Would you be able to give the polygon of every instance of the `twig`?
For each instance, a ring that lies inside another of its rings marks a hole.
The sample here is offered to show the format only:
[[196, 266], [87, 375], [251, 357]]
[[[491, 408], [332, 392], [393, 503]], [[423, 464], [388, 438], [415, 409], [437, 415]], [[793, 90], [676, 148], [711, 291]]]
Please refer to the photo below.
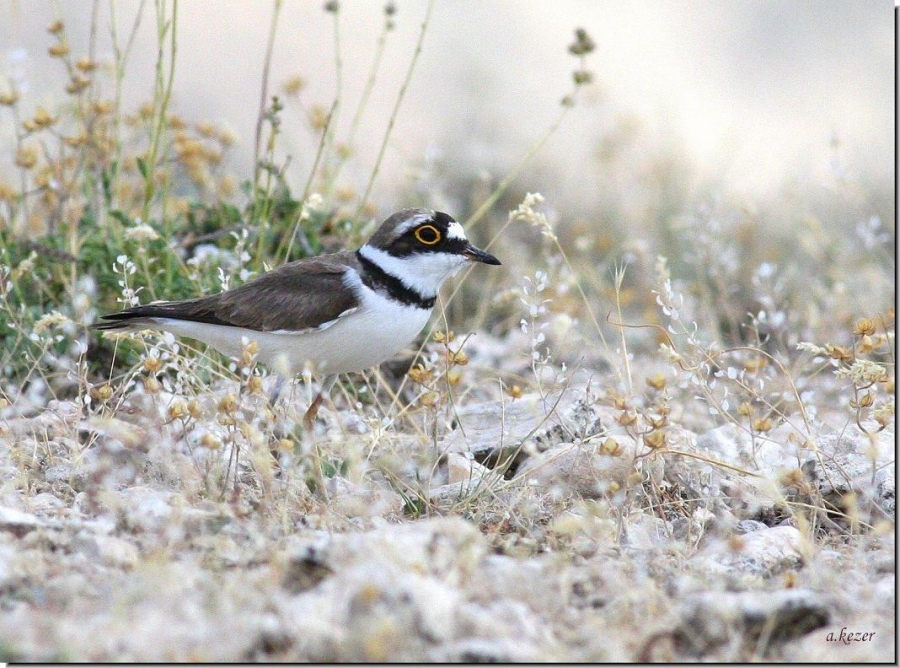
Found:
[[400, 89], [381, 144], [374, 168], [355, 214], [355, 218], [359, 218], [364, 208], [372, 189], [376, 177], [379, 171], [392, 130], [401, 105], [410, 82], [414, 69], [422, 50], [422, 46], [435, 0], [429, 0], [415, 49], [403, 83]]

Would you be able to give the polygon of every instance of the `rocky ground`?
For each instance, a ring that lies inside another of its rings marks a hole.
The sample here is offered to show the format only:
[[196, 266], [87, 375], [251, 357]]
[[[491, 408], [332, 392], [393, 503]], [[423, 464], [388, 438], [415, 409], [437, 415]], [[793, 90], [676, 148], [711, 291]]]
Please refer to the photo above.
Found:
[[[821, 409], [811, 431], [788, 420], [762, 435], [683, 407], [671, 413], [659, 443], [642, 435], [646, 413], [629, 425], [624, 408], [610, 400], [605, 374], [578, 371], [559, 383], [511, 397], [472, 392], [445, 423], [422, 418], [420, 427], [360, 418], [358, 410], [324, 408], [314, 437], [290, 446], [290, 418], [276, 415], [277, 430], [260, 427], [268, 413], [263, 395], [243, 397], [237, 406], [225, 406], [218, 387], [180, 413], [172, 396], [135, 389], [114, 412], [90, 412], [72, 402], [51, 402], [43, 411], [15, 403], [4, 410], [0, 427], [0, 655], [3, 661], [793, 661], [822, 662], [895, 661], [894, 426], [871, 438], [839, 413]], [[236, 479], [222, 484], [232, 444], [241, 446]], [[319, 461], [324, 475], [309, 475], [308, 461]], [[212, 420], [216, 408], [232, 418]]]

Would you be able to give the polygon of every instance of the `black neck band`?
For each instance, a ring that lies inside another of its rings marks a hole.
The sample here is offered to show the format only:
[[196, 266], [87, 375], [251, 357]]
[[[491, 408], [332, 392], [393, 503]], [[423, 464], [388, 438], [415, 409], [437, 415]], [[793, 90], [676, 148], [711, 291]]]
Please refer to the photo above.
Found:
[[424, 309], [432, 309], [435, 303], [435, 297], [426, 298], [413, 289], [409, 288], [397, 277], [386, 272], [374, 262], [366, 257], [359, 250], [355, 253], [363, 268], [361, 279], [364, 285], [376, 291], [385, 292], [392, 298], [404, 304]]

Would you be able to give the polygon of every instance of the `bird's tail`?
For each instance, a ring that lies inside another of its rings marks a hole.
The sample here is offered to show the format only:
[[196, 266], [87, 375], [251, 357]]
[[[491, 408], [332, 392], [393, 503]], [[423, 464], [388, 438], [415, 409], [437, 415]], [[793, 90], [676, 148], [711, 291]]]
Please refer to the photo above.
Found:
[[91, 328], [97, 330], [114, 330], [141, 329], [152, 327], [152, 318], [164, 317], [168, 315], [166, 307], [171, 308], [170, 303], [160, 303], [136, 306], [117, 312], [101, 316], [101, 320], [107, 321], [93, 324]]

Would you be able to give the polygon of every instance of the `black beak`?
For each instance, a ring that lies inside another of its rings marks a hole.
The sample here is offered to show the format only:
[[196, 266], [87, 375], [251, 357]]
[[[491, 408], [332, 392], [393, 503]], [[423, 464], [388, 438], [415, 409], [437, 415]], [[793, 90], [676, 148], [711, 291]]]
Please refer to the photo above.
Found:
[[476, 261], [491, 265], [501, 265], [501, 263], [496, 257], [485, 251], [479, 249], [470, 244], [469, 243], [461, 253], [471, 261]]

